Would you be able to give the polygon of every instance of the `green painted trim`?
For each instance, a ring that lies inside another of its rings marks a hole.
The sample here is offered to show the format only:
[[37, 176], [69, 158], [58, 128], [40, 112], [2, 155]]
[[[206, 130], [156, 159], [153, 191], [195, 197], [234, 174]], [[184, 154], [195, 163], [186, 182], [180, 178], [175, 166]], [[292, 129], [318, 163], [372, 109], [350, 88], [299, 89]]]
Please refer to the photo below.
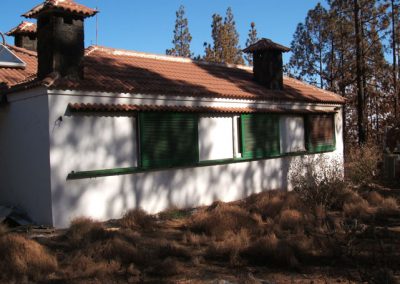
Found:
[[248, 162], [267, 160], [271, 159], [305, 155], [313, 153], [303, 152], [290, 153], [272, 156], [267, 158], [250, 159], [248, 158], [241, 158], [223, 159], [217, 160], [201, 161], [195, 164], [190, 165], [185, 167], [179, 167], [175, 166], [159, 168], [145, 168], [135, 167], [123, 168], [109, 169], [88, 171], [72, 172], [67, 176], [67, 180], [74, 180], [103, 177], [123, 175], [139, 173], [145, 173], [150, 172], [167, 170], [174, 169], [179, 169], [199, 167], [213, 166], [230, 164]]
[[100, 170], [84, 171], [74, 172], [74, 171], [68, 174], [67, 179], [68, 180], [73, 180], [91, 178], [102, 177], [113, 176], [130, 174], [142, 172], [144, 171], [139, 168], [130, 167], [128, 168], [122, 168], [108, 169]]

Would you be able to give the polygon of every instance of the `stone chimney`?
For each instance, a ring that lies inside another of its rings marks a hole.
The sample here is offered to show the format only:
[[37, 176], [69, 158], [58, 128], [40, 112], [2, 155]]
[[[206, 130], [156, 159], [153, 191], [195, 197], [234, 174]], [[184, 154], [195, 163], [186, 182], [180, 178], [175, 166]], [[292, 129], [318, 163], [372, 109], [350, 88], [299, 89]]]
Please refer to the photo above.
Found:
[[62, 77], [66, 76], [74, 78], [79, 78], [83, 77], [83, 72], [81, 62], [84, 56], [84, 22], [85, 18], [95, 15], [97, 11], [76, 3], [72, 0], [46, 0], [45, 2], [35, 7], [31, 10], [23, 15], [28, 18], [33, 18], [37, 19], [37, 36], [38, 40], [37, 44], [38, 62], [38, 78], [42, 79], [52, 73], [57, 73]]
[[253, 69], [254, 79], [261, 84], [272, 90], [283, 90], [283, 66], [282, 53], [290, 51], [290, 49], [286, 47], [279, 44], [275, 43], [269, 39], [263, 38], [254, 44], [250, 46], [243, 50], [244, 53], [253, 53]]
[[14, 45], [18, 47], [24, 48], [29, 50], [36, 51], [37, 47], [37, 29], [36, 24], [29, 22], [24, 21], [16, 27], [11, 30], [5, 35], [9, 36], [13, 36], [14, 38]]

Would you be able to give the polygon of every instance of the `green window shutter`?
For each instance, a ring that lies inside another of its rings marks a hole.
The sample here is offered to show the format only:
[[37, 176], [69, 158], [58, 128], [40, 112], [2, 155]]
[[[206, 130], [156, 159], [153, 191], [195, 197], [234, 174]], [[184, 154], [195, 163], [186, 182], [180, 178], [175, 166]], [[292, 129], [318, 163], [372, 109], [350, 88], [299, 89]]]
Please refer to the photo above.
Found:
[[307, 137], [308, 151], [315, 153], [335, 150], [335, 146], [336, 142], [335, 140], [335, 136], [334, 115], [329, 114], [309, 115], [307, 118]]
[[147, 112], [139, 114], [140, 134], [141, 166], [145, 168], [155, 168], [179, 166], [192, 165], [198, 161], [198, 131], [197, 129], [198, 119], [196, 114], [184, 113]]
[[241, 116], [242, 138], [242, 152], [244, 158], [264, 158], [280, 154], [279, 125], [279, 116], [268, 114], [244, 114]]

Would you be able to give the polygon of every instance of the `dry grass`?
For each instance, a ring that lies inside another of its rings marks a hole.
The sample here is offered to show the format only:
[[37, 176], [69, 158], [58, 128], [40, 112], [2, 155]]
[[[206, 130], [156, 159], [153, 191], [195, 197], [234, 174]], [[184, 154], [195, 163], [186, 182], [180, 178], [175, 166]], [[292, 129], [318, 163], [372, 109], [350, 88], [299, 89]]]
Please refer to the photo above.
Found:
[[209, 237], [204, 234], [197, 234], [190, 231], [186, 231], [183, 235], [182, 237], [182, 241], [185, 245], [186, 244], [198, 247], [204, 245], [206, 245], [209, 241]]
[[90, 244], [96, 241], [106, 239], [110, 234], [106, 231], [104, 226], [102, 223], [89, 218], [80, 217], [73, 220], [70, 227], [66, 232], [65, 236], [69, 243], [71, 247], [77, 248], [81, 248]]
[[292, 248], [285, 242], [280, 240], [274, 233], [271, 233], [266, 236], [260, 238], [256, 241], [251, 243], [252, 244], [243, 251], [242, 256], [248, 260], [251, 263], [259, 265], [276, 266], [283, 265], [288, 266], [293, 268], [298, 266], [298, 261], [296, 257]]
[[181, 274], [185, 271], [183, 264], [177, 260], [172, 258], [166, 258], [166, 259], [156, 264], [149, 272], [153, 275], [161, 277], [169, 277]]
[[259, 229], [259, 219], [255, 218], [247, 211], [239, 206], [220, 202], [213, 205], [207, 210], [202, 210], [195, 213], [190, 219], [188, 223], [188, 228], [193, 232], [200, 234], [204, 234], [215, 237], [218, 241], [224, 239], [225, 234], [233, 232], [236, 233], [243, 229], [255, 231]]
[[35, 241], [27, 239], [23, 236], [16, 234], [7, 234], [0, 237], [0, 249], [1, 253], [0, 262], [0, 279], [11, 281], [9, 280], [13, 279], [21, 282], [21, 277], [25, 277], [31, 281], [36, 281], [41, 279], [45, 279], [52, 273], [56, 271], [57, 267], [57, 261], [55, 257], [48, 253], [44, 247]]
[[293, 209], [286, 209], [281, 212], [281, 213], [279, 217], [279, 224], [281, 229], [286, 230], [295, 230], [302, 226], [302, 225], [304, 218], [303, 214], [297, 210]]
[[87, 278], [102, 279], [103, 282], [105, 279], [110, 278], [119, 272], [121, 268], [119, 263], [115, 261], [111, 260], [95, 260], [91, 257], [79, 253], [70, 259], [67, 268], [63, 270], [63, 277], [66, 279], [83, 279]]
[[[173, 281], [192, 278], [194, 272], [199, 275], [224, 268], [226, 275], [234, 270], [241, 271], [255, 265], [263, 267], [276, 267], [288, 269], [301, 269], [333, 261], [339, 264], [342, 260], [344, 237], [347, 233], [345, 225], [347, 218], [356, 218], [358, 223], [370, 224], [378, 214], [383, 214], [381, 220], [386, 220], [389, 213], [398, 212], [398, 202], [393, 198], [384, 198], [377, 193], [370, 192], [359, 194], [356, 190], [347, 189], [341, 191], [339, 198], [342, 204], [334, 211], [322, 205], [310, 208], [306, 208], [296, 193], [288, 193], [277, 191], [267, 192], [252, 196], [242, 201], [230, 203], [217, 202], [210, 206], [198, 209], [191, 215], [175, 215], [175, 209], [171, 209], [157, 217], [148, 215], [142, 210], [129, 211], [109, 229], [110, 223], [102, 223], [86, 218], [75, 219], [68, 230], [60, 236], [51, 238], [49, 242], [41, 241], [44, 245], [49, 247], [58, 260], [58, 269], [56, 258], [36, 242], [10, 233], [0, 235], [0, 250], [8, 249], [10, 254], [20, 257], [8, 256], [0, 259], [0, 272], [4, 273], [7, 281], [13, 277], [20, 282], [25, 279], [38, 282], [52, 280], [63, 282], [92, 283], [102, 282], [113, 283], [141, 282], [162, 280]], [[368, 250], [358, 249], [368, 255]], [[18, 241], [10, 240], [10, 235]]]
[[8, 232], [8, 228], [5, 224], [1, 223], [0, 224], [0, 237]]
[[373, 207], [372, 209], [366, 200], [362, 200], [361, 202], [355, 203], [345, 203], [343, 207], [343, 209], [345, 216], [352, 218], [360, 219], [364, 220], [369, 219], [374, 212]]
[[226, 234], [224, 240], [219, 241], [211, 240], [208, 246], [206, 253], [206, 258], [210, 259], [226, 261], [232, 266], [238, 266], [243, 264], [240, 254], [251, 244], [249, 231], [243, 229], [236, 233], [231, 232]]
[[133, 230], [141, 229], [143, 230], [147, 230], [154, 229], [155, 225], [155, 221], [153, 217], [145, 212], [144, 210], [140, 209], [134, 209], [129, 211], [124, 215], [120, 221], [120, 223], [121, 227]]
[[164, 259], [168, 257], [173, 257], [180, 258], [184, 260], [189, 260], [192, 258], [191, 251], [187, 248], [179, 244], [175, 241], [168, 241], [164, 240], [158, 243], [157, 251], [157, 254], [159, 258]]
[[374, 191], [367, 193], [365, 197], [367, 201], [368, 201], [370, 205], [375, 206], [381, 206], [382, 203], [384, 199], [380, 194]]
[[378, 209], [379, 214], [382, 215], [394, 215], [399, 214], [399, 205], [396, 199], [392, 197], [387, 197], [389, 198], [385, 198], [382, 200]]

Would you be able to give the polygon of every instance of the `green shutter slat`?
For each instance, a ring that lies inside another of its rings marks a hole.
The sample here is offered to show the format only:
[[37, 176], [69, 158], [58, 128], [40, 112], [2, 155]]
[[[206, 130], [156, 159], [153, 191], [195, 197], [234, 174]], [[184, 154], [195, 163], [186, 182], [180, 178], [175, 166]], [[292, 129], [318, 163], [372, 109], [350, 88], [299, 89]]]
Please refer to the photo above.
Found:
[[279, 126], [279, 116], [268, 114], [245, 114], [241, 116], [242, 122], [242, 149], [244, 158], [264, 158], [280, 154]]
[[195, 114], [185, 113], [161, 113], [155, 112], [153, 113], [140, 113], [139, 118], [140, 128], [141, 162], [141, 166], [145, 168], [152, 168], [191, 165], [198, 161], [197, 117]]

